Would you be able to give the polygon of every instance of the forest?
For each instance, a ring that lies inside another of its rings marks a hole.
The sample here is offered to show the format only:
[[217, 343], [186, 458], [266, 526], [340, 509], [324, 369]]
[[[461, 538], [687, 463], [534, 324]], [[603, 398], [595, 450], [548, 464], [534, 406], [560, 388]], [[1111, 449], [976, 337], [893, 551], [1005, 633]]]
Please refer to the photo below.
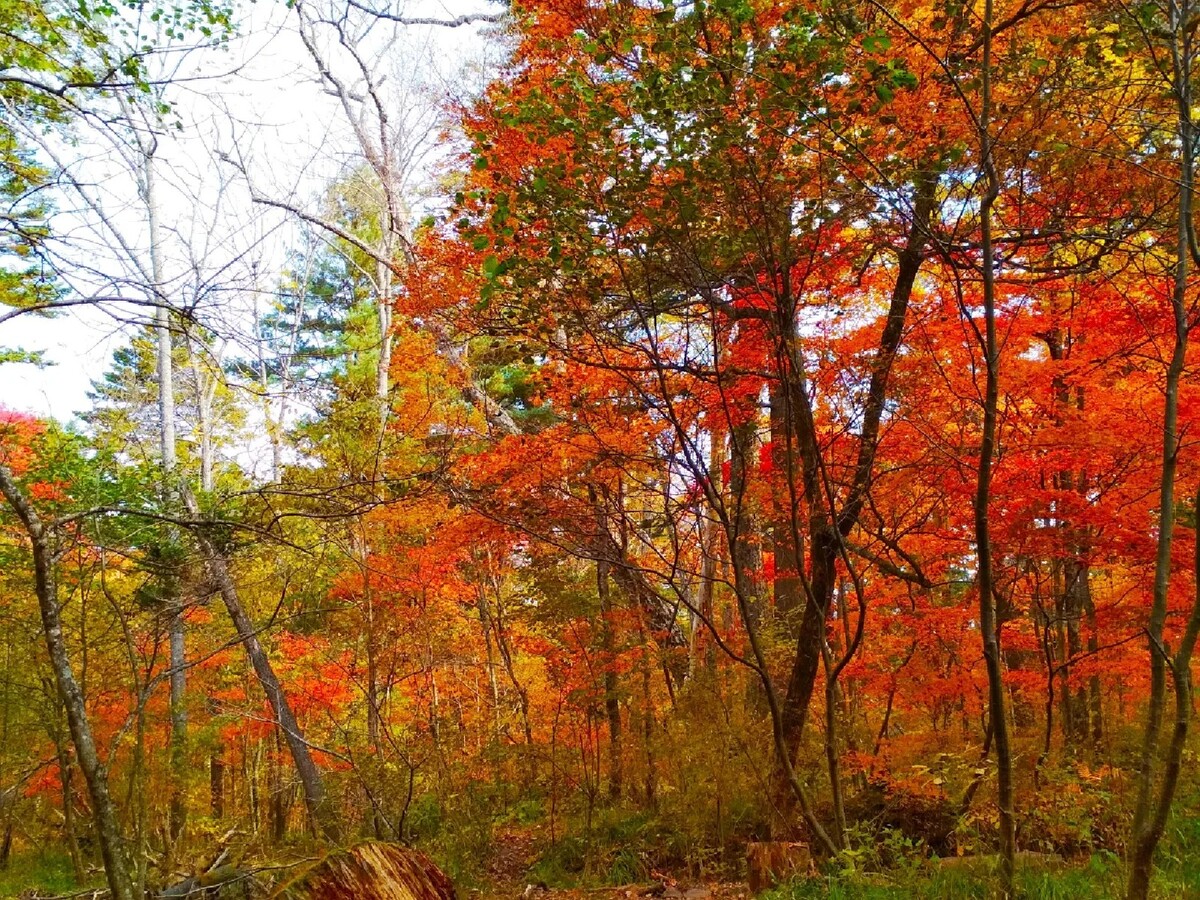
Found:
[[1200, 132], [1200, 4], [1193, 0], [478, 0], [0, 0], [0, 898], [408, 897], [314, 889], [320, 867], [385, 856], [422, 872], [413, 898], [607, 898], [1200, 897], [1200, 770], [1193, 677], [1200, 612], [1200, 268], [1195, 188]]

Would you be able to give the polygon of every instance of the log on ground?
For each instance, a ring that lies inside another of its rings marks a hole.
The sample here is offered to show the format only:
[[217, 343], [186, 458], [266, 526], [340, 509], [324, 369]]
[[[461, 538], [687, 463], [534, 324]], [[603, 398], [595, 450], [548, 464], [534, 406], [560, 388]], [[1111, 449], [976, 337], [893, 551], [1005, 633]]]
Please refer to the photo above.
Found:
[[287, 900], [456, 900], [455, 890], [449, 878], [423, 853], [400, 845], [382, 842], [367, 842], [348, 849], [332, 853], [303, 874], [277, 889], [272, 896]]

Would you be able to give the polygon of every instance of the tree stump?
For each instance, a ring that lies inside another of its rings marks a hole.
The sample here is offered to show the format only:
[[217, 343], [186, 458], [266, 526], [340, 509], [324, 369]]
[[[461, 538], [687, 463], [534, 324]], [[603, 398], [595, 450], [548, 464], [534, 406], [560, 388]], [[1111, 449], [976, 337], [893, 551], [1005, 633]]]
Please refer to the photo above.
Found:
[[200, 874], [185, 879], [160, 891], [156, 896], [161, 900], [249, 900], [253, 894], [255, 884], [253, 872], [230, 865], [225, 865], [210, 869]]
[[271, 896], [288, 900], [456, 900], [455, 888], [445, 874], [424, 854], [397, 844], [368, 842], [343, 851], [334, 852], [303, 874], [276, 890]]
[[748, 882], [751, 893], [755, 894], [795, 877], [807, 875], [811, 867], [812, 860], [808, 845], [798, 842], [771, 841], [773, 842], [752, 842], [747, 845], [747, 854]]

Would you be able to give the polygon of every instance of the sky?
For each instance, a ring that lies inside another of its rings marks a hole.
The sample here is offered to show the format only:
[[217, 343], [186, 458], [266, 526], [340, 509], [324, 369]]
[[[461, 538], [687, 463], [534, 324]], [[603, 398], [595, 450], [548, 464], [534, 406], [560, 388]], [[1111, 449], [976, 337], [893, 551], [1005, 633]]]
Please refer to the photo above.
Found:
[[[237, 34], [224, 49], [196, 49], [162, 58], [156, 65], [181, 77], [167, 89], [174, 127], [160, 132], [156, 171], [160, 217], [169, 247], [164, 266], [172, 292], [184, 296], [204, 293], [205, 313], [224, 323], [234, 344], [249, 320], [248, 284], [270, 287], [299, 238], [296, 224], [286, 213], [253, 203], [247, 181], [259, 195], [312, 205], [330, 180], [357, 163], [356, 146], [344, 113], [321, 83], [296, 30], [293, 12], [282, 2], [242, 3]], [[55, 246], [59, 271], [80, 296], [126, 294], [137, 279], [129, 255], [149, 266], [145, 205], [140, 202], [134, 168], [107, 124], [78, 123], [73, 143], [51, 136], [42, 156], [56, 159], [84, 185], [83, 194], [68, 189], [55, 196], [53, 230], [61, 238]], [[0, 406], [67, 421], [89, 405], [88, 392], [144, 315], [136, 306], [111, 305], [68, 311], [50, 319], [25, 315], [0, 324], [0, 346], [45, 351], [46, 367], [10, 363], [0, 367]], [[416, 85], [420, 104], [472, 91], [496, 50], [475, 27], [450, 29], [371, 23], [360, 15], [358, 25], [375, 64], [388, 71], [385, 88], [403, 97], [402, 87]], [[420, 0], [416, 2], [374, 1], [403, 15], [446, 18], [498, 8], [481, 0]], [[336, 56], [337, 45], [325, 34], [335, 73], [353, 82], [349, 60]], [[439, 157], [435, 146], [422, 165], [435, 168]], [[244, 176], [220, 159], [240, 161]]]

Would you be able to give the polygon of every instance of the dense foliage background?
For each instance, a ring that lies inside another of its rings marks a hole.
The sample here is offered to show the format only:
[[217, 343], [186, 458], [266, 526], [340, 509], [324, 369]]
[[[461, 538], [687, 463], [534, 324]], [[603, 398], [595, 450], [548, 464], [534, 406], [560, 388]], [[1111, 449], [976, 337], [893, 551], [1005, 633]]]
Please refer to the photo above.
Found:
[[[224, 175], [188, 209], [160, 183], [187, 169], [163, 163], [172, 131], [188, 131], [172, 90], [187, 81], [162, 60], [236, 35], [237, 9], [11, 3], [0, 9], [1, 322], [78, 306], [118, 310], [127, 340], [71, 426], [22, 413], [22, 397], [0, 397], [0, 860], [12, 889], [67, 890], [106, 878], [113, 897], [133, 897], [225, 858], [263, 870], [366, 836], [422, 846], [464, 887], [544, 881], [552, 886], [740, 878], [746, 841], [804, 840], [821, 874], [780, 889], [793, 895], [1180, 895], [1200, 889], [1191, 670], [1200, 624], [1198, 290], [1194, 213], [1196, 14], [1191, 2], [907, 2], [537, 0], [460, 16], [304, 1], [283, 12], [354, 149], [310, 201], [271, 193], [255, 176], [252, 126], [221, 126], [206, 167]], [[411, 76], [417, 64], [378, 35], [466, 28], [494, 55], [449, 87]], [[223, 238], [202, 209], [227, 203], [289, 221], [287, 252], [271, 256]], [[126, 186], [95, 190], [83, 147], [99, 133], [128, 165]], [[119, 263], [81, 269], [98, 244]], [[5, 360], [36, 361], [37, 350], [11, 347]]]

